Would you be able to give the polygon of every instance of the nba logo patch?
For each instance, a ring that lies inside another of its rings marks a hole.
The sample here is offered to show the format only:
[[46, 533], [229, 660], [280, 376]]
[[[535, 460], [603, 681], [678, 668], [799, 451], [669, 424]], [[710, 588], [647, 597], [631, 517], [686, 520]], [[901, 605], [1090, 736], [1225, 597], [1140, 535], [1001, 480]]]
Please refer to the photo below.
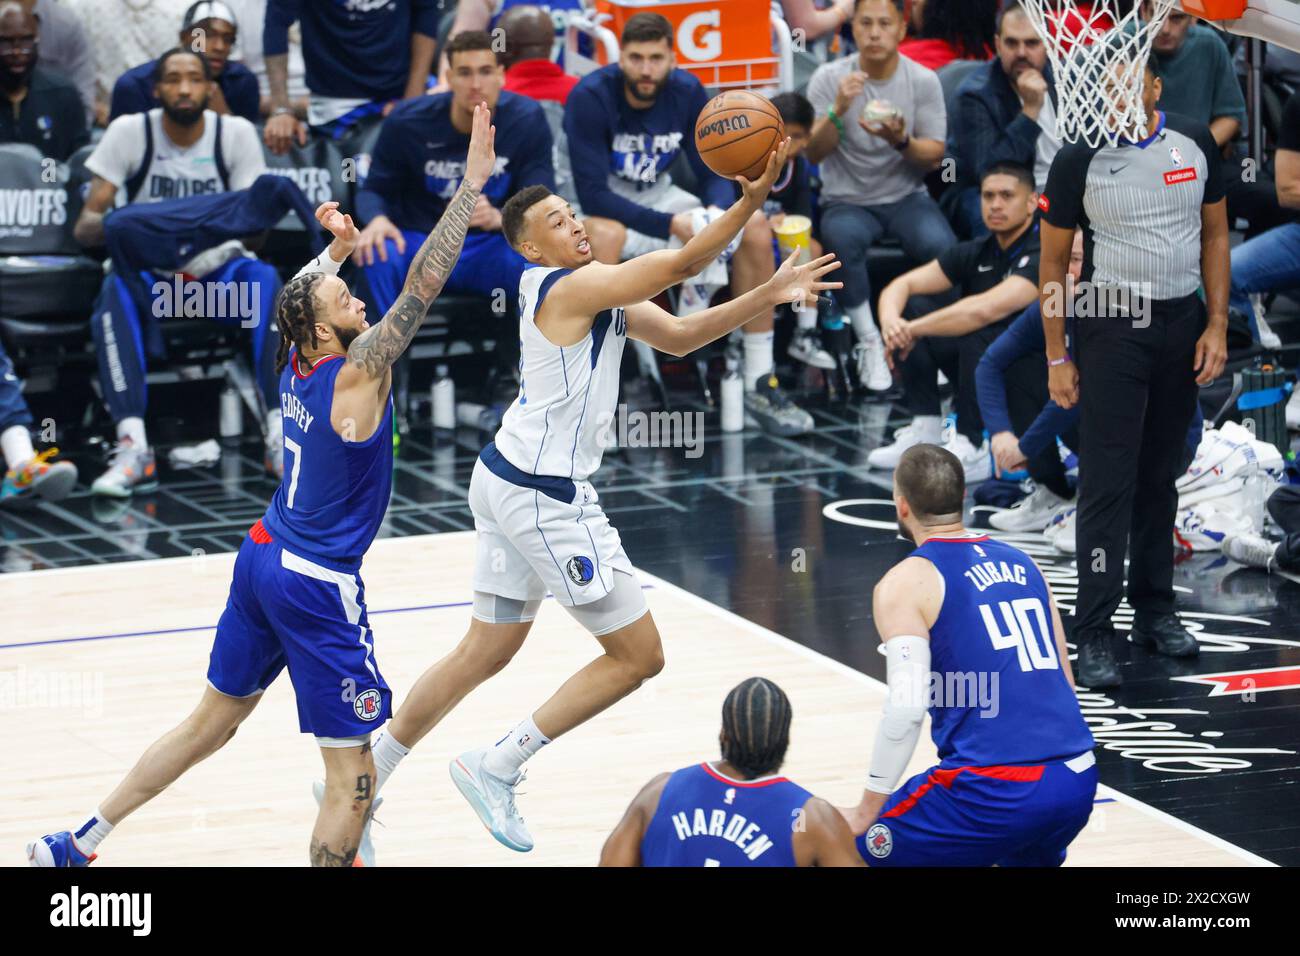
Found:
[[1177, 146], [1170, 146], [1169, 151], [1170, 159], [1176, 167], [1181, 167], [1183, 164], [1183, 158], [1181, 152]]
[[573, 582], [580, 586], [584, 586], [591, 582], [594, 575], [594, 569], [592, 561], [584, 556], [574, 556], [566, 563], [566, 573]]
[[874, 858], [883, 859], [891, 853], [893, 844], [891, 831], [885, 824], [876, 823], [868, 830], [865, 836], [865, 845]]
[[357, 716], [362, 720], [371, 721], [375, 720], [379, 717], [382, 707], [382, 697], [379, 691], [375, 689], [368, 689], [356, 697], [353, 702], [354, 710]]
[[724, 794], [724, 803], [728, 805], [733, 804], [736, 796], [736, 792], [735, 788], [727, 788]]

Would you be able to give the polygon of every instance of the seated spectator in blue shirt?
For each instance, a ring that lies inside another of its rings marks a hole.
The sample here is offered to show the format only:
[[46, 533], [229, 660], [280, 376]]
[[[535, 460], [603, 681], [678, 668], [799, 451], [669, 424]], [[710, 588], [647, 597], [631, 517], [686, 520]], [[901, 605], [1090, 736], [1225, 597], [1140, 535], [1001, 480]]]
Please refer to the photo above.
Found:
[[0, 143], [16, 142], [34, 145], [44, 156], [63, 161], [90, 139], [77, 90], [69, 79], [38, 67], [39, 46], [38, 23], [34, 15], [15, 2], [0, 3], [0, 99], [8, 108], [0, 111]]
[[271, 115], [264, 129], [264, 141], [273, 154], [285, 154], [295, 140], [304, 145], [308, 128], [294, 114], [288, 91], [288, 30], [295, 21], [301, 24], [303, 54], [308, 88], [308, 125], [336, 138], [366, 116], [388, 115], [397, 100], [421, 95], [428, 87], [436, 45], [440, 8], [438, 0], [392, 0], [386, 3], [303, 2], [299, 0], [267, 0], [263, 37], [263, 50], [270, 94]]
[[1013, 162], [1033, 170], [1036, 188], [1041, 192], [1046, 183], [1048, 170], [1062, 143], [1056, 135], [1056, 94], [1044, 45], [1018, 0], [1013, 0], [1000, 12], [995, 40], [996, 57], [966, 78], [958, 89], [956, 115], [952, 118], [949, 140], [951, 155], [956, 159], [961, 201], [960, 230], [975, 237], [986, 232], [981, 220], [978, 183], [982, 172], [998, 162]]
[[[483, 295], [513, 309], [525, 260], [510, 247], [501, 229], [501, 206], [520, 189], [537, 183], [555, 189], [551, 132], [541, 107], [531, 99], [501, 90], [505, 75], [486, 32], [468, 32], [457, 35], [448, 43], [451, 91], [402, 101], [386, 119], [372, 152], [369, 170], [356, 199], [358, 212], [366, 223], [355, 251], [372, 289], [375, 308], [383, 315], [396, 300], [413, 256], [439, 219], [463, 178], [475, 104], [487, 103], [495, 129], [496, 169], [483, 188], [460, 256], [445, 287], [446, 291]], [[518, 343], [514, 333], [505, 336], [506, 343]]]
[[[206, 107], [216, 113], [240, 116], [254, 123], [258, 123], [260, 95], [256, 76], [243, 64], [229, 59], [238, 34], [238, 24], [230, 7], [219, 0], [202, 0], [187, 8], [180, 30], [180, 47], [204, 54], [214, 79]], [[144, 112], [161, 105], [153, 85], [157, 59], [132, 68], [117, 79], [112, 92], [110, 121], [124, 115]]]
[[[695, 122], [710, 99], [699, 79], [675, 65], [673, 25], [661, 14], [646, 12], [630, 17], [620, 39], [620, 61], [587, 74], [573, 90], [567, 101], [564, 121], [575, 186], [595, 258], [615, 263], [667, 247], [673, 240], [687, 242], [702, 219], [701, 208], [727, 209], [734, 201], [734, 186], [707, 168], [695, 147]], [[743, 372], [746, 410], [766, 429], [785, 436], [812, 431], [814, 419], [785, 396], [774, 373], [774, 313], [769, 310], [743, 326]], [[729, 271], [732, 294], [739, 296], [766, 282], [774, 273], [771, 226], [761, 209], [746, 224], [726, 270], [711, 264], [705, 270], [724, 281]], [[683, 284], [677, 312], [684, 315], [706, 307], [716, 287], [699, 280]], [[683, 152], [697, 180], [695, 194], [675, 184], [668, 170]]]

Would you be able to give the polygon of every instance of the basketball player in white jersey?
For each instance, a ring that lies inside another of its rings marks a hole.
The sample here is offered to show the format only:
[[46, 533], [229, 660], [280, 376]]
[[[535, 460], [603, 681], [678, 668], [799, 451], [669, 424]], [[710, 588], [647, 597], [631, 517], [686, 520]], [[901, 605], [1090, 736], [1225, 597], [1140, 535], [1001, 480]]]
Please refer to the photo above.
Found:
[[594, 262], [586, 232], [567, 202], [541, 185], [522, 189], [503, 208], [503, 228], [510, 244], [530, 262], [520, 282], [521, 388], [493, 442], [482, 451], [471, 481], [469, 498], [478, 535], [472, 622], [460, 645], [421, 675], [374, 749], [379, 788], [398, 761], [470, 691], [504, 667], [520, 648], [547, 591], [598, 640], [604, 651], [493, 745], [468, 751], [451, 763], [452, 778], [496, 840], [515, 851], [530, 851], [534, 842], [514, 804], [523, 763], [546, 744], [614, 704], [663, 668], [661, 642], [632, 566], [589, 481], [604, 452], [602, 439], [617, 404], [621, 354], [629, 336], [678, 357], [706, 345], [784, 302], [816, 302], [816, 293], [840, 286], [820, 279], [840, 265], [831, 254], [799, 267], [789, 258], [769, 281], [725, 304], [680, 319], [647, 300], [697, 273], [712, 261], [762, 205], [787, 156], [788, 140], [773, 153], [762, 177], [753, 183], [740, 179], [744, 197], [679, 249], [656, 251], [617, 265]]

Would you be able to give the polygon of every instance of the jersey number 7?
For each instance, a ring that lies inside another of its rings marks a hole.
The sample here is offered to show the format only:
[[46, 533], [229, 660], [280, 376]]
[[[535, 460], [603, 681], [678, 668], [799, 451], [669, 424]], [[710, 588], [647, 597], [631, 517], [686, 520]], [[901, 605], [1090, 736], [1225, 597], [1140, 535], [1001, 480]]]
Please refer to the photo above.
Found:
[[992, 605], [982, 604], [979, 609], [994, 648], [998, 650], [1014, 648], [1022, 671], [1038, 669], [1059, 669], [1059, 663], [1056, 648], [1042, 601], [1035, 597], [997, 603], [1005, 630], [996, 622]]
[[286, 454], [292, 454], [292, 466], [290, 476], [290, 483], [286, 495], [286, 507], [292, 510], [294, 502], [301, 466], [301, 445], [286, 436], [283, 440]]

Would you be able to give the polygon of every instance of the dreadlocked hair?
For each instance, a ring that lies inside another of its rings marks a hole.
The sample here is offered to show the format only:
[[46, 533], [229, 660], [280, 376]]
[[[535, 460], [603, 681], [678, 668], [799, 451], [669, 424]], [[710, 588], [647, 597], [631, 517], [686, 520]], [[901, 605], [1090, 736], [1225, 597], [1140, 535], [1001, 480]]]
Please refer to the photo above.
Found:
[[759, 677], [746, 679], [730, 691], [723, 704], [723, 730], [726, 737], [722, 755], [724, 759], [751, 779], [775, 772], [781, 766], [788, 747], [792, 709], [787, 695], [772, 681]]
[[323, 273], [308, 273], [294, 278], [284, 285], [278, 296], [275, 312], [280, 338], [275, 370], [278, 376], [287, 365], [291, 346], [297, 346], [300, 350], [309, 343], [313, 350], [319, 346], [315, 330], [315, 296], [316, 287], [323, 277]]

